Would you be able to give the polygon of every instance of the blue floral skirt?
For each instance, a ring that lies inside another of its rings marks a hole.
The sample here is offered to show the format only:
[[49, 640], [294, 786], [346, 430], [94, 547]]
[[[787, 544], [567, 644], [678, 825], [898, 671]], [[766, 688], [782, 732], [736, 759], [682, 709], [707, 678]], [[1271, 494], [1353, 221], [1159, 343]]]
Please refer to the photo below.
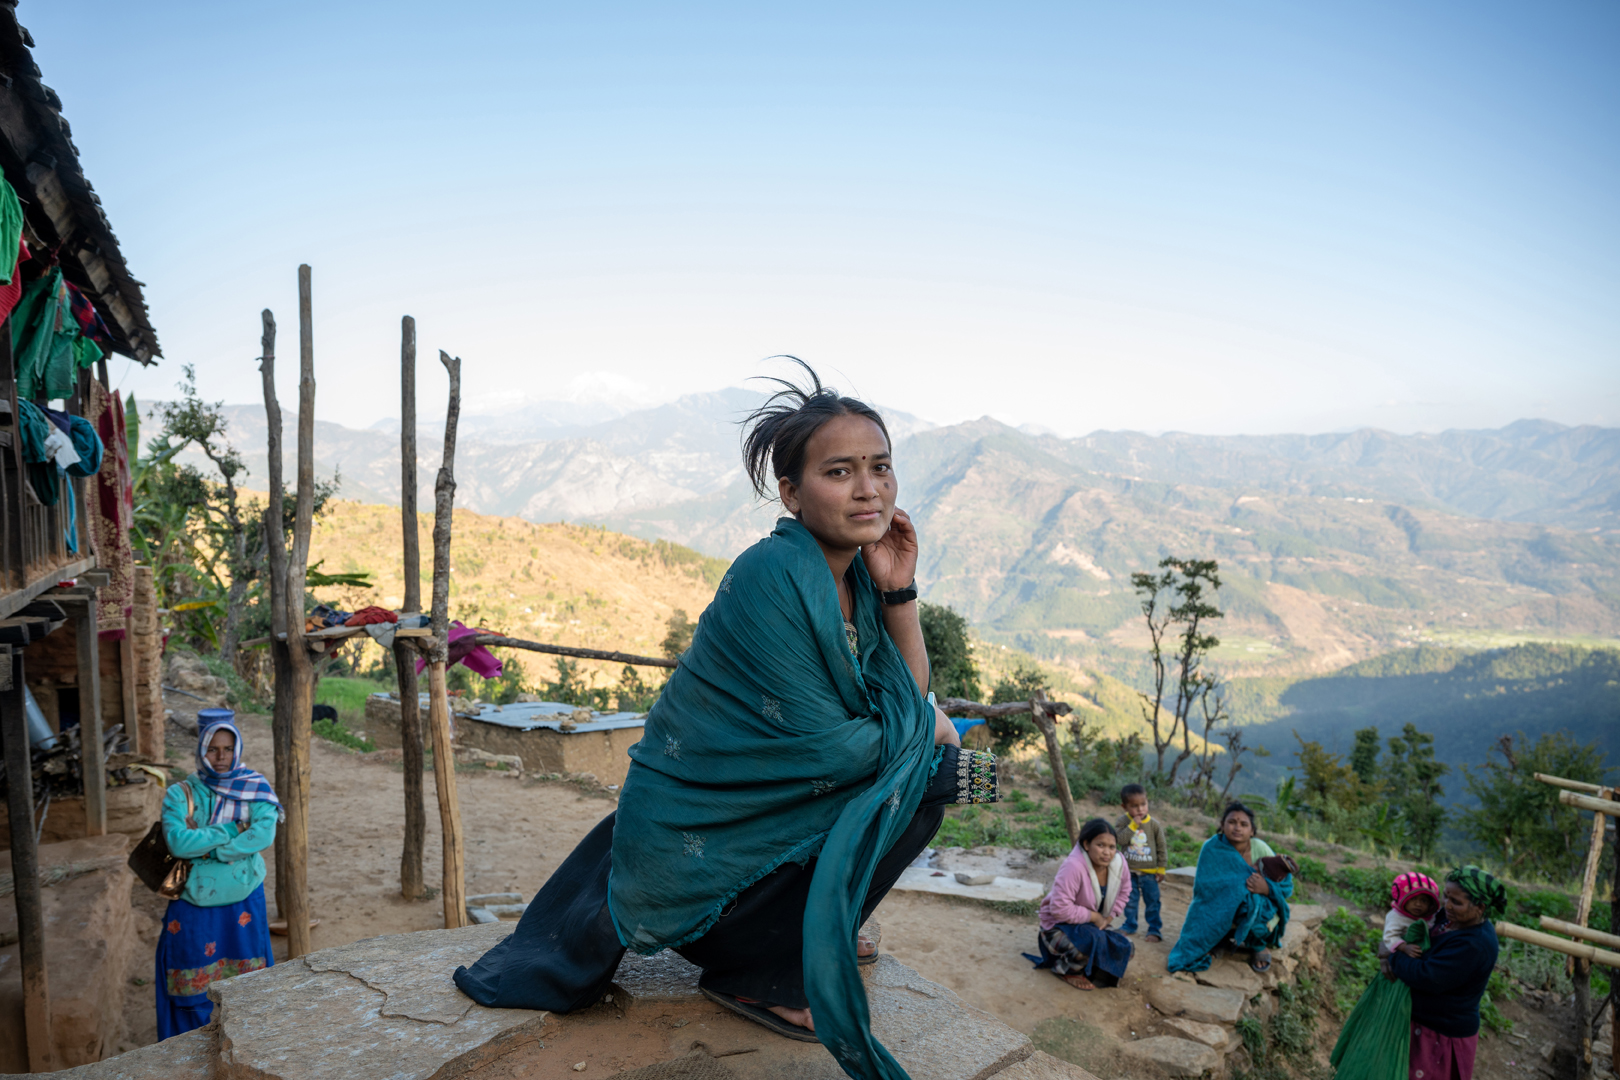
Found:
[[166, 1039], [203, 1026], [210, 1020], [213, 1005], [207, 994], [209, 984], [232, 976], [274, 965], [264, 892], [262, 884], [239, 903], [215, 907], [200, 907], [180, 899], [169, 902], [155, 958], [156, 1011], [159, 1039]]

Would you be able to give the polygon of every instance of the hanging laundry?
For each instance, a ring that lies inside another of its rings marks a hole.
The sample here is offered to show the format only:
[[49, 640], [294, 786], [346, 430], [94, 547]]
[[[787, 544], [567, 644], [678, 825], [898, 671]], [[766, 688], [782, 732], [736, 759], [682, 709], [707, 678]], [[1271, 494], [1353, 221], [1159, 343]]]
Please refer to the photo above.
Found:
[[68, 398], [73, 392], [76, 373], [74, 345], [80, 334], [77, 322], [72, 319], [66, 287], [60, 268], [56, 267], [39, 279], [27, 285], [12, 319], [14, 357], [16, 366], [19, 397], [31, 399], [42, 396], [48, 399]]
[[[460, 621], [453, 621], [449, 627], [447, 667], [462, 663], [476, 674], [486, 679], [497, 678], [502, 674], [502, 663], [487, 648], [476, 644], [476, 635], [494, 633], [484, 628], [472, 629], [465, 627]], [[416, 661], [418, 675], [426, 667], [426, 660], [420, 658]]]
[[[0, 176], [0, 252], [10, 253], [20, 249], [24, 219], [20, 200], [14, 188], [4, 178]], [[14, 283], [16, 262], [7, 267], [0, 267], [0, 284], [8, 285]]]
[[104, 445], [95, 428], [88, 420], [77, 416], [69, 416], [70, 428], [68, 435], [78, 459], [78, 463], [64, 467], [70, 476], [84, 478], [96, 475], [101, 467], [104, 455]]
[[399, 617], [397, 613], [391, 610], [376, 606], [368, 606], [359, 610], [345, 620], [344, 625], [354, 627], [380, 623], [392, 623], [397, 622]]
[[[70, 301], [70, 311], [85, 338], [98, 343], [111, 343], [112, 336], [93, 303], [82, 291], [72, 284], [68, 284], [67, 288]], [[80, 364], [86, 368], [90, 364]], [[4, 236], [0, 236], [1, 243]]]
[[0, 285], [0, 321], [10, 316], [20, 300], [23, 286], [20, 269], [21, 263], [30, 259], [32, 255], [25, 242], [19, 240], [16, 258], [11, 267], [9, 282]]
[[49, 442], [53, 437], [67, 442], [65, 434], [51, 422], [39, 408], [19, 395], [19, 426], [23, 444], [23, 459], [26, 464], [30, 488], [41, 504], [48, 506], [56, 505], [60, 495], [59, 475], [48, 448]]
[[129, 532], [132, 519], [131, 486], [124, 408], [119, 394], [105, 389], [98, 380], [91, 379], [87, 415], [94, 423], [103, 452], [94, 481], [93, 496], [87, 489], [86, 510], [92, 549], [100, 567], [111, 575], [108, 584], [99, 590], [98, 619], [99, 636], [108, 642], [124, 638], [133, 603], [133, 555]]

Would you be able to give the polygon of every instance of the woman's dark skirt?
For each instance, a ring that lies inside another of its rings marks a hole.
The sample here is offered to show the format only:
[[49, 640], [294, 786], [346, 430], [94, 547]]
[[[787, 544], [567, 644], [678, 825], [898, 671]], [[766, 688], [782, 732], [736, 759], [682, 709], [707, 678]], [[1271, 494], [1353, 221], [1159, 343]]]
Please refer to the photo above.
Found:
[[245, 899], [234, 904], [203, 908], [180, 899], [171, 900], [166, 911], [155, 958], [156, 1008], [158, 1035], [161, 1040], [201, 1027], [209, 1021], [213, 1007], [206, 990], [212, 982], [274, 965], [262, 883]]
[[[583, 839], [531, 902], [514, 932], [469, 968], [459, 968], [453, 977], [460, 990], [487, 1007], [542, 1009], [564, 1014], [593, 1004], [605, 994], [625, 950], [619, 941], [608, 910], [608, 881], [615, 814], [610, 814]], [[742, 892], [707, 934], [677, 951], [704, 971], [699, 984], [715, 991], [792, 1008], [808, 1007], [803, 985], [803, 915], [816, 860], [785, 864]], [[860, 916], [864, 922], [905, 869], [926, 847], [943, 820], [943, 805], [919, 809], [906, 831], [877, 866]], [[851, 947], [846, 941], [826, 947]]]
[[1024, 954], [1040, 968], [1050, 968], [1059, 976], [1076, 973], [1083, 974], [1099, 987], [1113, 987], [1124, 976], [1135, 946], [1120, 932], [1100, 928], [1092, 922], [1080, 924], [1059, 924], [1038, 934], [1039, 959]]

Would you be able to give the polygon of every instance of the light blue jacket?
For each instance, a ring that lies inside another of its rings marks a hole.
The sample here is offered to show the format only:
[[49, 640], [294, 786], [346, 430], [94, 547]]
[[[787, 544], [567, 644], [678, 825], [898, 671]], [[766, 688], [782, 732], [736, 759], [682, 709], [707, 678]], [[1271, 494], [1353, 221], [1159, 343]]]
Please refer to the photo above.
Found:
[[277, 806], [267, 802], [253, 802], [250, 822], [245, 830], [239, 829], [238, 822], [208, 825], [217, 796], [194, 775], [182, 782], [190, 788], [196, 807], [194, 818], [199, 828], [187, 828], [187, 802], [181, 784], [171, 784], [164, 798], [162, 817], [166, 841], [173, 856], [191, 861], [190, 872], [181, 899], [200, 907], [226, 906], [245, 899], [266, 880], [266, 866], [259, 852], [271, 846], [274, 840], [278, 816]]

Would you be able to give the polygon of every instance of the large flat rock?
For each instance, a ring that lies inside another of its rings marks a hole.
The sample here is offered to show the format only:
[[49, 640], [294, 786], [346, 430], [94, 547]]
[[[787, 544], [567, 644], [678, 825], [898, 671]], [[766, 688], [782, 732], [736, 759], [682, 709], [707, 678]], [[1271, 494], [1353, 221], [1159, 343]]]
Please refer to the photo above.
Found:
[[1183, 1017], [1169, 1017], [1164, 1020], [1164, 1024], [1179, 1036], [1191, 1039], [1221, 1051], [1234, 1048], [1238, 1041], [1234, 1032], [1222, 1026], [1198, 1021]]
[[957, 882], [954, 873], [913, 866], [905, 869], [894, 886], [895, 889], [961, 897], [976, 900], [1014, 902], [1040, 900], [1047, 891], [1047, 887], [1037, 882], [1014, 878], [998, 876], [988, 885], [965, 885]]
[[1208, 970], [1194, 974], [1199, 985], [1236, 990], [1248, 997], [1265, 989], [1265, 981], [1260, 973], [1253, 971], [1246, 963], [1224, 958], [1214, 960]]
[[52, 1074], [66, 1080], [211, 1080], [218, 1055], [218, 1031], [214, 1024], [208, 1025], [154, 1044], [136, 1049], [99, 1063], [81, 1066]]
[[444, 1080], [495, 1059], [526, 1040], [534, 1040], [550, 1014], [525, 1010], [484, 1009], [459, 994], [450, 978], [457, 965], [470, 964], [511, 931], [509, 926], [487, 925], [368, 939], [216, 983], [209, 991], [218, 1004], [219, 1080], [344, 1080], [360, 1076], [382, 1080]]
[[1328, 910], [1324, 905], [1308, 904], [1290, 904], [1290, 923], [1298, 923], [1308, 929], [1313, 929], [1322, 923], [1329, 914]]
[[1237, 990], [1200, 985], [1166, 977], [1149, 979], [1146, 991], [1149, 1004], [1167, 1017], [1182, 1016], [1205, 1023], [1234, 1024], [1239, 1019], [1247, 999], [1245, 994]]
[[1200, 1042], [1171, 1036], [1156, 1036], [1123, 1044], [1122, 1050], [1127, 1056], [1151, 1063], [1170, 1076], [1196, 1078], [1220, 1068], [1221, 1058], [1214, 1049]]

